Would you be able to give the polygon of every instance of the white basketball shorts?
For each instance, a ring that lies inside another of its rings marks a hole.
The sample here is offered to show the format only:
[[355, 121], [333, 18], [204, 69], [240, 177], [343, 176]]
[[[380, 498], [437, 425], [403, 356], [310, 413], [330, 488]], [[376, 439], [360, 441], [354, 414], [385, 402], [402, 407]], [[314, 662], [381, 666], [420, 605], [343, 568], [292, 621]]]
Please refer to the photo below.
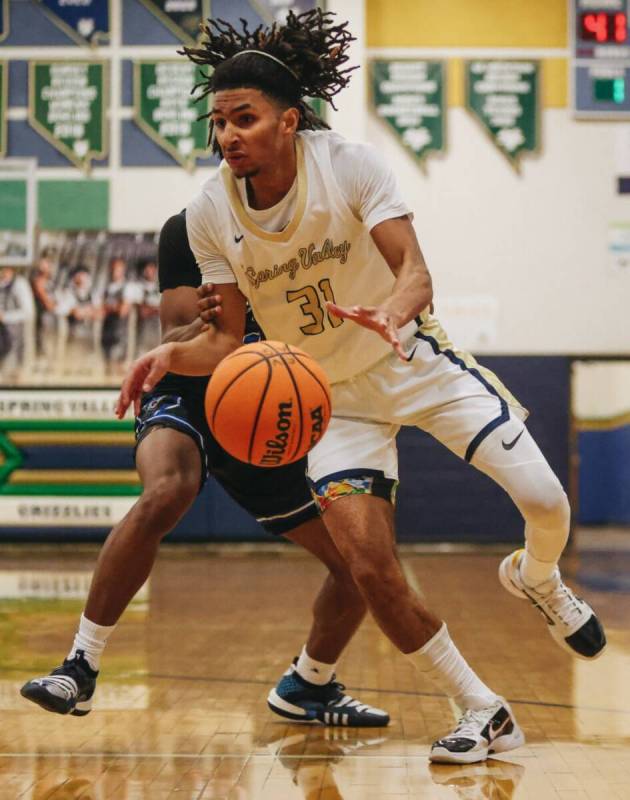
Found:
[[[419, 327], [418, 332], [404, 345], [409, 359], [405, 364], [393, 351], [366, 372], [332, 386], [332, 419], [325, 435], [308, 455], [308, 474], [314, 493], [318, 496], [322, 510], [332, 500], [355, 489], [385, 496], [398, 479], [396, 435], [402, 425], [414, 426], [426, 431], [463, 459], [471, 462], [478, 447], [493, 430], [511, 421], [523, 421], [528, 414], [491, 371], [479, 365], [471, 355], [457, 349], [451, 344], [436, 318], [431, 317]], [[365, 485], [367, 480], [375, 482], [375, 491]]]

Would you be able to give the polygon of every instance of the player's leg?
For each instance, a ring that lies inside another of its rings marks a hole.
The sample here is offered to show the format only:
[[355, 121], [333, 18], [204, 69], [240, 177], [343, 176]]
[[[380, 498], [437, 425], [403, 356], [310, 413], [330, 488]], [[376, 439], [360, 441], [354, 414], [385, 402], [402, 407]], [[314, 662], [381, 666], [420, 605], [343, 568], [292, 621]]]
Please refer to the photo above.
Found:
[[148, 417], [159, 412], [159, 404], [147, 413], [145, 400], [145, 413], [140, 418], [141, 437], [136, 451], [136, 463], [144, 489], [143, 493], [122, 521], [113, 528], [100, 553], [92, 580], [86, 605], [71, 649], [63, 664], [47, 676], [29, 681], [22, 687], [21, 694], [49, 711], [79, 715], [87, 714], [90, 709], [102, 652], [120, 616], [151, 571], [160, 541], [170, 531], [192, 503], [199, 489], [202, 458], [198, 442], [191, 437], [184, 424], [178, 429], [162, 426]]
[[[334, 417], [325, 438], [314, 448], [309, 458], [309, 472], [325, 523], [377, 623], [392, 642], [427, 677], [464, 710], [464, 716], [455, 733], [434, 744], [431, 756], [433, 760], [472, 762], [485, 759], [490, 752], [512, 749], [523, 743], [523, 736], [507, 704], [474, 673], [450, 638], [445, 624], [424, 606], [407, 582], [396, 554], [393, 499], [397, 473], [395, 442], [396, 426], [384, 425]], [[366, 467], [356, 468], [358, 463], [365, 463]]]
[[358, 628], [367, 610], [365, 602], [353, 579], [347, 564], [340, 554], [321, 519], [317, 516], [284, 535], [315, 555], [328, 569], [329, 573], [316, 597], [313, 607], [313, 622], [306, 642], [299, 656], [295, 659], [278, 683], [269, 693], [268, 702], [270, 709], [281, 716], [299, 721], [318, 722], [333, 726], [356, 727], [381, 727], [389, 724], [390, 718], [386, 711], [371, 706], [346, 694], [344, 686], [336, 681], [336, 662]]
[[[303, 664], [304, 677], [308, 677], [314, 682], [327, 682], [333, 675], [337, 661], [364, 618], [367, 611], [365, 602], [352, 578], [346, 563], [337, 549], [320, 517], [318, 516], [286, 533], [285, 537], [298, 544], [311, 553], [327, 567], [328, 573], [315, 599], [313, 606], [313, 622], [300, 659]], [[319, 681], [316, 674], [310, 674], [312, 667], [319, 670]]]
[[435, 402], [429, 405], [418, 395], [417, 405], [408, 402], [406, 415], [400, 422], [414, 424], [431, 434], [455, 453], [492, 478], [507, 491], [525, 519], [526, 549], [513, 554], [503, 562], [500, 572], [501, 581], [513, 594], [530, 600], [545, 616], [550, 633], [560, 646], [583, 658], [595, 658], [603, 651], [606, 641], [602, 627], [591, 608], [563, 584], [557, 565], [568, 538], [570, 519], [570, 507], [563, 488], [522, 421], [527, 413], [491, 371], [479, 365], [472, 356], [456, 349], [446, 340], [437, 320], [433, 319], [416, 334], [418, 348], [410, 364], [409, 393], [415, 391], [415, 375], [419, 375], [426, 395], [440, 389]]
[[113, 528], [100, 552], [87, 599], [84, 615], [99, 626], [114, 626], [131, 600], [149, 577], [161, 541], [174, 527], [188, 509], [198, 493], [200, 484], [201, 456], [195, 443], [189, 435], [172, 428], [152, 426], [139, 444], [136, 455], [136, 465], [143, 487], [143, 493], [122, 521]]
[[314, 602], [312, 626], [305, 645], [268, 697], [269, 708], [284, 717], [301, 721], [353, 727], [388, 725], [389, 714], [344, 694], [344, 686], [335, 680], [336, 663], [342, 651], [351, 639], [366, 613], [365, 603], [353, 580], [347, 565], [334, 544], [322, 521], [306, 480], [306, 460], [274, 469], [266, 469], [245, 464], [233, 458], [222, 449], [208, 430], [204, 438], [214, 476], [231, 496], [260, 522], [267, 532], [275, 536], [284, 536], [301, 545], [319, 559], [330, 571]]
[[470, 463], [496, 481], [510, 496], [525, 520], [525, 549], [518, 550], [505, 558], [500, 567], [500, 579], [505, 588], [517, 597], [529, 599], [545, 618], [548, 631], [558, 644], [573, 655], [586, 659], [596, 658], [603, 653], [606, 643], [603, 627], [590, 606], [576, 595], [561, 579], [558, 564], [568, 538], [570, 522], [570, 506], [562, 486], [521, 419], [510, 413], [510, 420], [490, 434], [478, 447]]

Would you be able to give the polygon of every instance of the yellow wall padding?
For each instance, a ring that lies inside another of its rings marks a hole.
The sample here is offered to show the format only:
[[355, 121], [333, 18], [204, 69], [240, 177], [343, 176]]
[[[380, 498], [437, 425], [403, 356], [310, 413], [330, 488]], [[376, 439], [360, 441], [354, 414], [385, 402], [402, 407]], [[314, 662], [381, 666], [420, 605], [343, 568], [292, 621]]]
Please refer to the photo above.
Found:
[[367, 47], [509, 47], [565, 48], [567, 44], [567, 0], [366, 0], [367, 16]]

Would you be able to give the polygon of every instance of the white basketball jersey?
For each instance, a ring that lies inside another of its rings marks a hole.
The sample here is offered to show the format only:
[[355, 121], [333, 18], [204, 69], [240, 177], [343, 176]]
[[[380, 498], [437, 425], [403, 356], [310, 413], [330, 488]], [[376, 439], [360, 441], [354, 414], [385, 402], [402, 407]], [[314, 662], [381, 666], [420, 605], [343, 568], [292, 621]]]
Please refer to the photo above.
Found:
[[[269, 232], [258, 226], [245, 211], [235, 179], [226, 162], [222, 162], [219, 173], [203, 186], [222, 222], [216, 247], [230, 263], [240, 289], [249, 301], [255, 317], [269, 339], [282, 341], [302, 348], [321, 363], [333, 383], [347, 379], [368, 369], [391, 351], [391, 346], [375, 333], [347, 320], [341, 320], [327, 313], [324, 302], [333, 301], [342, 306], [354, 305], [375, 306], [382, 304], [391, 294], [395, 278], [363, 223], [355, 217], [337, 185], [331, 162], [328, 132], [305, 132], [297, 136], [297, 201], [293, 217], [281, 232]], [[400, 333], [403, 341], [415, 332], [417, 325], [410, 321]]]

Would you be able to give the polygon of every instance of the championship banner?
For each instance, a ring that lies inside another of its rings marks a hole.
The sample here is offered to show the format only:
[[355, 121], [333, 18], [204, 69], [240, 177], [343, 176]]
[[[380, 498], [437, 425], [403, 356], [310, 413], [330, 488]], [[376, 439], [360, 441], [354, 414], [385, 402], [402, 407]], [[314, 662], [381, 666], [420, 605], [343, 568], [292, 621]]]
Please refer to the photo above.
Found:
[[0, 43], [8, 36], [9, 32], [9, 0], [0, 0]]
[[104, 62], [59, 61], [39, 62], [29, 62], [29, 97], [28, 120], [30, 125], [76, 166], [88, 172], [91, 160], [104, 158], [108, 153], [108, 140], [105, 114], [108, 106], [108, 86]]
[[36, 0], [53, 22], [78, 44], [95, 46], [109, 39], [110, 27], [110, 11], [109, 6], [110, 0]]
[[8, 63], [0, 61], [0, 159], [6, 154], [7, 138], [7, 106], [8, 84]]
[[192, 44], [196, 42], [200, 34], [199, 26], [202, 21], [210, 17], [210, 0], [140, 0], [178, 39], [187, 44]]
[[315, 0], [249, 0], [251, 7], [261, 18], [265, 24], [271, 24], [274, 22], [284, 23], [289, 12], [293, 11], [296, 15], [317, 8], [320, 4]]
[[376, 115], [382, 119], [409, 150], [421, 161], [432, 152], [442, 152], [445, 148], [445, 94], [444, 65], [443, 61], [427, 60], [375, 60], [371, 62], [372, 102]]
[[466, 107], [490, 136], [495, 145], [509, 160], [514, 167], [523, 153], [536, 151], [539, 143], [539, 61], [474, 60], [466, 62]]
[[196, 119], [209, 111], [210, 99], [208, 95], [197, 103], [190, 93], [192, 88], [199, 79], [196, 65], [186, 61], [163, 60], [134, 62], [134, 118], [137, 125], [175, 160], [191, 172], [195, 167], [196, 156], [208, 156], [208, 121]]

